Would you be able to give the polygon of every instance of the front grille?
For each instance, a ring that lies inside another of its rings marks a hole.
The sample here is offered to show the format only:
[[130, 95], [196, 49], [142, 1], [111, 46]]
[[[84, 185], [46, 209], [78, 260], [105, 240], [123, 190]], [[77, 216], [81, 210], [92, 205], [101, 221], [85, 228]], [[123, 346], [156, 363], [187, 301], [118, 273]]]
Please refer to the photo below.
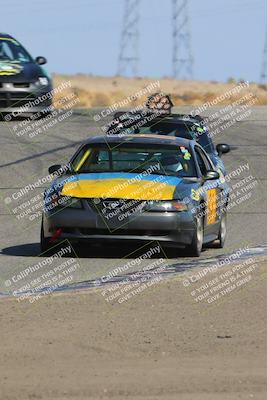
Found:
[[2, 108], [15, 107], [17, 108], [26, 105], [29, 101], [33, 101], [36, 99], [35, 95], [31, 93], [11, 92], [0, 92], [0, 107]]
[[95, 198], [92, 200], [88, 199], [88, 203], [91, 208], [98, 214], [101, 220], [100, 224], [105, 225], [103, 226], [99, 226], [99, 228], [105, 228], [106, 225], [111, 229], [118, 228], [126, 223], [130, 216], [137, 217], [143, 212], [146, 202], [138, 200], [118, 199], [100, 199], [97, 203]]
[[[118, 229], [110, 230], [106, 229], [84, 228], [78, 228], [79, 232], [84, 235], [105, 235], [112, 236], [116, 235], [137, 236], [167, 236], [169, 232], [162, 230], [144, 230], [136, 229], [138, 230], [132, 229]], [[70, 233], [69, 229], [67, 233]], [[64, 227], [63, 230], [64, 232]]]
[[20, 83], [15, 83], [12, 85], [16, 88], [28, 88], [30, 87], [30, 83], [26, 82], [18, 82]]
[[129, 213], [140, 210], [145, 206], [146, 202], [141, 200], [125, 199], [114, 199], [110, 198], [108, 199], [88, 199], [87, 201], [90, 207], [100, 214], [105, 214], [110, 213], [115, 211], [119, 211], [120, 215], [122, 213], [130, 212]]
[[75, 228], [67, 227], [63, 227], [65, 228], [60, 228], [63, 233], [71, 233], [73, 234], [77, 232], [77, 229]]
[[7, 94], [5, 93], [0, 92], [0, 108], [4, 108], [8, 107], [9, 104]]
[[31, 93], [12, 92], [9, 93], [10, 105], [12, 107], [19, 107], [25, 105], [30, 101], [33, 101], [37, 98]]

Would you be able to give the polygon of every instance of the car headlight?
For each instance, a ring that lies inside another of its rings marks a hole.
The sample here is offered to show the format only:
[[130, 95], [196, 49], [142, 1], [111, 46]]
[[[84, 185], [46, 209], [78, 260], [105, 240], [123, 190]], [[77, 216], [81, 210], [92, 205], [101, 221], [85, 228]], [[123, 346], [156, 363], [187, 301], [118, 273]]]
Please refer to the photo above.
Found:
[[160, 212], [177, 212], [186, 211], [188, 210], [188, 206], [182, 201], [176, 200], [172, 200], [174, 201], [149, 201], [147, 202], [145, 207], [145, 211]]
[[48, 211], [52, 211], [59, 208], [64, 208], [83, 209], [82, 205], [81, 200], [73, 197], [66, 196], [62, 196], [56, 193], [55, 193], [50, 196], [47, 196], [45, 200], [45, 210]]
[[43, 86], [47, 86], [49, 83], [49, 81], [47, 77], [39, 77], [37, 82], [41, 85]]

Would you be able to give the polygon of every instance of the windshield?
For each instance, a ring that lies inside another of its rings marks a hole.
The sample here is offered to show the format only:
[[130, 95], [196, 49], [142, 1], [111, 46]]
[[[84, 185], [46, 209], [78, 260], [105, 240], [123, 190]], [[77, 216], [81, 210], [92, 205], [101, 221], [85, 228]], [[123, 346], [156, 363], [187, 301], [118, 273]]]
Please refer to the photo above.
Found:
[[84, 146], [72, 161], [72, 168], [76, 173], [105, 172], [128, 172], [137, 173], [150, 170], [154, 174], [183, 177], [197, 177], [193, 158], [188, 148], [181, 146], [156, 146], [150, 145], [149, 148], [147, 146], [134, 144], [134, 145], [121, 144], [112, 149], [105, 145], [93, 146]]
[[14, 39], [10, 38], [0, 37], [0, 62], [19, 62], [26, 63], [33, 62], [32, 58], [31, 57], [23, 47]]

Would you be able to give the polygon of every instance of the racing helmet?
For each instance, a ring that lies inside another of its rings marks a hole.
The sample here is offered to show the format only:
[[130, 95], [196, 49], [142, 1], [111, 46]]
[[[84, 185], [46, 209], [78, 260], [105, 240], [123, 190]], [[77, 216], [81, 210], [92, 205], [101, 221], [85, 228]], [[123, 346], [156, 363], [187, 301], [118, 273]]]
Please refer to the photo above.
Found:
[[178, 155], [171, 155], [169, 156], [165, 156], [160, 159], [160, 163], [162, 167], [163, 170], [166, 170], [166, 172], [170, 171], [171, 172], [178, 172], [183, 170], [184, 168], [183, 169], [182, 157], [181, 157]]

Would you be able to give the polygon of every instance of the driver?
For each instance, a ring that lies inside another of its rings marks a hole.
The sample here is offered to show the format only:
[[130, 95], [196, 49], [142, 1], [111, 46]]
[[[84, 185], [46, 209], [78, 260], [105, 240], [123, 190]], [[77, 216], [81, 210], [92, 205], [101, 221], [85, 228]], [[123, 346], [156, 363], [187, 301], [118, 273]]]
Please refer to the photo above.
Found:
[[163, 169], [167, 172], [172, 172], [176, 173], [184, 170], [184, 167], [182, 161], [182, 157], [173, 155], [169, 155], [171, 156], [164, 156], [160, 161], [161, 164]]

